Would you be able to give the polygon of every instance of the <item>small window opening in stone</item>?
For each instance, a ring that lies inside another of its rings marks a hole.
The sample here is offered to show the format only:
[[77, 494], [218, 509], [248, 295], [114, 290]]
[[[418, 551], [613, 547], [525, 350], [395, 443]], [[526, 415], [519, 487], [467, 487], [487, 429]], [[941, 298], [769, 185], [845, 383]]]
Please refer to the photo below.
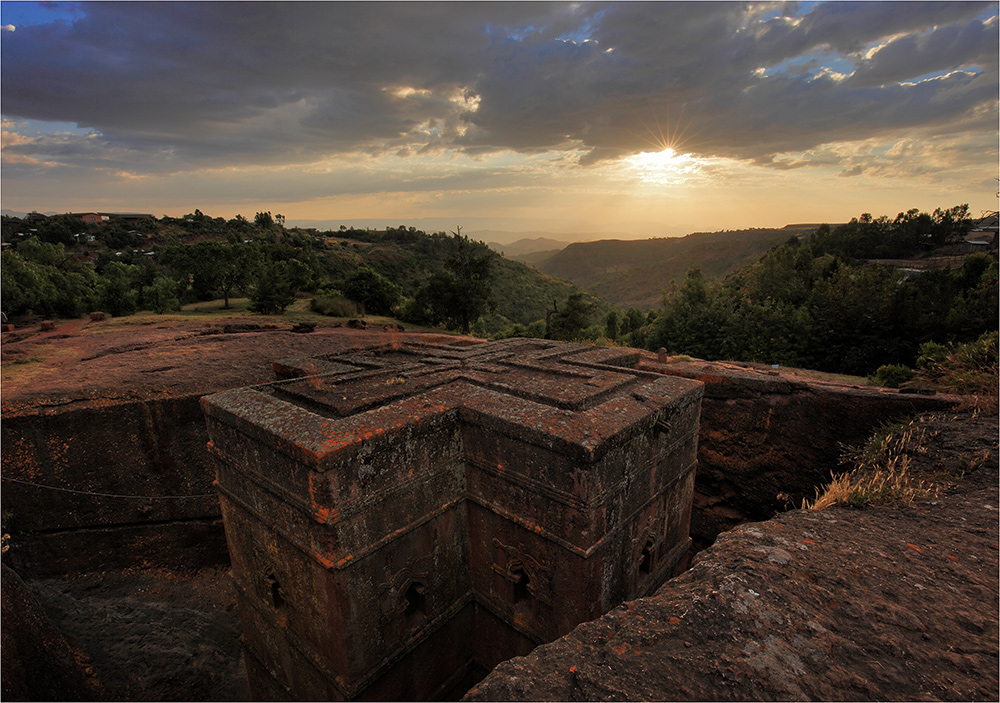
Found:
[[276, 577], [273, 573], [268, 573], [266, 578], [269, 588], [271, 598], [272, 606], [277, 609], [283, 606], [285, 602], [281, 591], [281, 587]]
[[419, 582], [412, 582], [404, 595], [405, 603], [404, 616], [412, 625], [422, 620], [426, 617], [426, 588], [424, 584]]
[[510, 571], [513, 577], [513, 603], [517, 603], [527, 599], [531, 595], [528, 588], [530, 579], [528, 575], [521, 566]]
[[639, 566], [639, 574], [651, 574], [653, 557], [653, 550], [654, 546], [652, 540], [648, 540], [642, 551]]

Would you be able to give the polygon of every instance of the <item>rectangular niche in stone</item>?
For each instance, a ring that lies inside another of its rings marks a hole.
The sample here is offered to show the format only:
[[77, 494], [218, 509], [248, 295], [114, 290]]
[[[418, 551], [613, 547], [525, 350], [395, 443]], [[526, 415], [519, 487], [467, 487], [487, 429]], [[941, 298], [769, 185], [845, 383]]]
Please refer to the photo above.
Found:
[[624, 600], [646, 595], [676, 571], [687, 550], [702, 386], [698, 382], [635, 370], [636, 351], [535, 340], [515, 340], [458, 346], [405, 343], [274, 363], [280, 382], [214, 394], [203, 399], [243, 625], [248, 674], [257, 699], [428, 699], [455, 693], [475, 675], [604, 613]]

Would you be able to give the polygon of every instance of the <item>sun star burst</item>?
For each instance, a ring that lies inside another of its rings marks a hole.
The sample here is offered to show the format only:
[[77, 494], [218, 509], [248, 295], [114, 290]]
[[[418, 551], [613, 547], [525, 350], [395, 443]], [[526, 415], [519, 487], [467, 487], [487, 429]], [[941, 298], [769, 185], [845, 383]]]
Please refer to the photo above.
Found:
[[680, 185], [687, 182], [701, 170], [702, 162], [689, 154], [681, 154], [669, 147], [656, 152], [645, 152], [629, 157], [625, 160], [630, 171], [636, 175], [644, 182], [665, 185]]

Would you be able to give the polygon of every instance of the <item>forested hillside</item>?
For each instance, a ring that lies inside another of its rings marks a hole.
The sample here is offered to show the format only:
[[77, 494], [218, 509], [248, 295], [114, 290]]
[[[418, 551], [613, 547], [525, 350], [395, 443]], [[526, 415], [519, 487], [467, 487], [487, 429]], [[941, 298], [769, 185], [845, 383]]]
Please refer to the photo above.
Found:
[[698, 267], [689, 270], [682, 284], [672, 286], [654, 321], [632, 337], [632, 342], [702, 358], [755, 361], [852, 374], [871, 374], [883, 366], [914, 366], [918, 361], [940, 357], [949, 345], [981, 341], [982, 351], [996, 361], [996, 332], [998, 328], [998, 269], [995, 255], [975, 254], [955, 258], [958, 267], [919, 271], [872, 263], [867, 259], [915, 257], [962, 240], [973, 225], [965, 205], [929, 214], [911, 210], [891, 220], [866, 214], [834, 229], [824, 225], [806, 239], [792, 237], [749, 265], [718, 281], [711, 281]]
[[258, 212], [253, 221], [240, 217], [227, 221], [198, 212], [179, 218], [157, 218], [89, 224], [72, 215], [3, 219], [3, 312], [10, 317], [29, 315], [74, 317], [95, 310], [123, 316], [139, 310], [168, 311], [190, 302], [219, 298], [227, 308], [232, 297], [250, 297], [253, 311], [280, 314], [297, 295], [313, 296], [313, 311], [345, 317], [364, 313], [394, 316], [416, 324], [449, 326], [460, 329], [472, 326], [482, 335], [502, 335], [516, 325], [544, 324], [547, 313], [575, 296], [587, 302], [593, 319], [609, 307], [568, 283], [501, 256], [479, 242], [444, 232], [428, 234], [406, 225], [379, 231], [344, 228], [328, 232], [285, 227], [283, 216]]
[[597, 296], [622, 308], [635, 307], [645, 312], [661, 305], [663, 293], [671, 281], [680, 281], [691, 266], [699, 266], [707, 277], [720, 277], [752, 261], [761, 254], [787, 238], [793, 232], [788, 229], [749, 229], [729, 232], [697, 233], [678, 238], [661, 238], [641, 240], [607, 240], [571, 244], [551, 257], [533, 263], [538, 269], [554, 276], [571, 281]]

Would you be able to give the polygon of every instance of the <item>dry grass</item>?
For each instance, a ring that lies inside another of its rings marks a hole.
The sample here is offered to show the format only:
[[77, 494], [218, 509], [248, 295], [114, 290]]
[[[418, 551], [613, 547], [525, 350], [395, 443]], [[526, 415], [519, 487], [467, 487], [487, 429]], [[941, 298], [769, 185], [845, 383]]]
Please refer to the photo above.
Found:
[[913, 470], [913, 455], [926, 453], [927, 429], [919, 426], [916, 419], [907, 423], [885, 427], [860, 449], [848, 451], [845, 457], [854, 466], [853, 470], [832, 477], [831, 481], [813, 501], [803, 500], [803, 509], [819, 510], [836, 506], [863, 507], [867, 505], [912, 505], [916, 500], [937, 496], [946, 477], [931, 477]]

